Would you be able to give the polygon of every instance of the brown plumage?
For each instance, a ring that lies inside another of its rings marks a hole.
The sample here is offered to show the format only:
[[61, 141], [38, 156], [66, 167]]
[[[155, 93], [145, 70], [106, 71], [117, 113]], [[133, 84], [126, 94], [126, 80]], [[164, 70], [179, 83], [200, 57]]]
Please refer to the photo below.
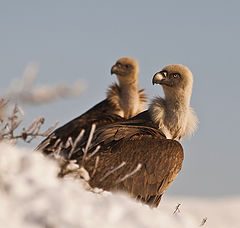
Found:
[[[101, 127], [96, 130], [89, 153], [90, 154], [99, 145], [101, 146], [99, 151], [90, 159], [83, 161], [83, 157], [80, 151], [76, 157], [79, 163], [84, 165], [91, 177], [89, 183], [92, 187], [96, 187], [111, 191], [122, 191], [127, 192], [133, 197], [153, 206], [157, 207], [163, 194], [173, 181], [181, 169], [184, 156], [182, 145], [178, 141], [171, 139], [167, 139], [164, 132], [176, 132], [168, 129], [168, 125], [172, 127], [172, 123], [161, 125], [158, 123], [166, 121], [164, 115], [156, 115], [156, 110], [151, 110], [159, 106], [156, 97], [152, 102], [149, 109], [128, 120], [118, 122]], [[167, 100], [160, 98], [162, 102], [171, 102], [174, 106], [177, 91], [189, 101], [191, 94], [188, 87], [192, 87], [192, 80], [186, 80], [192, 77], [190, 70], [183, 71], [186, 67], [179, 65], [172, 65], [164, 68], [164, 72], [160, 72], [154, 76], [153, 82], [164, 86], [165, 96], [168, 92], [167, 87], [172, 91]], [[168, 121], [174, 122], [175, 118], [184, 119], [185, 112], [181, 111], [189, 108], [189, 104], [182, 103], [177, 103], [179, 109], [171, 110], [168, 105], [162, 107], [163, 110], [158, 109], [159, 111], [169, 115]], [[179, 126], [185, 128], [185, 125], [179, 124], [176, 129], [179, 131]], [[96, 163], [97, 155], [100, 160]], [[164, 74], [161, 78], [159, 74]], [[178, 74], [178, 76], [173, 76], [173, 74]], [[182, 88], [180, 91], [179, 86]]]
[[126, 57], [118, 60], [115, 65], [111, 69], [111, 74], [115, 74], [117, 76], [119, 84], [114, 83], [114, 84], [110, 86], [107, 92], [107, 98], [99, 103], [89, 110], [83, 114], [57, 129], [47, 137], [44, 141], [40, 143], [36, 150], [41, 150], [45, 154], [50, 154], [55, 151], [56, 147], [61, 143], [63, 148], [67, 147], [65, 151], [69, 151], [71, 145], [64, 146], [70, 136], [74, 142], [77, 137], [83, 128], [85, 132], [84, 138], [88, 137], [91, 127], [94, 122], [98, 127], [104, 125], [129, 118], [139, 113], [144, 110], [145, 103], [146, 101], [146, 97], [142, 90], [139, 90], [138, 85], [139, 67], [137, 62], [134, 58]]

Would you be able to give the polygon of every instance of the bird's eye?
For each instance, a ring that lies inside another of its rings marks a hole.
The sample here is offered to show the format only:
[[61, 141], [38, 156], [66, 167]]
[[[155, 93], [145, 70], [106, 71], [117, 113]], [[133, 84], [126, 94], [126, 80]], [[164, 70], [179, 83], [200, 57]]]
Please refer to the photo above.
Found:
[[178, 73], [174, 73], [173, 76], [173, 78], [178, 78], [179, 76], [179, 74]]
[[130, 64], [129, 64], [127, 64], [125, 65], [128, 70], [131, 66]]

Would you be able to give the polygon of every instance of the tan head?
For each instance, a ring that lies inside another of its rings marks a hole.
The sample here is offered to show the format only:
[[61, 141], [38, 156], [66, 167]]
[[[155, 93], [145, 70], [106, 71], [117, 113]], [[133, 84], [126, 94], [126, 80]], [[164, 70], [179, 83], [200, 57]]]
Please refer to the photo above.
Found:
[[178, 96], [185, 95], [190, 98], [192, 91], [193, 80], [193, 76], [191, 72], [186, 66], [178, 64], [172, 64], [174, 65], [169, 65], [165, 67], [159, 72], [155, 74], [152, 80], [153, 85], [154, 84], [159, 84], [163, 87], [166, 98]]
[[196, 114], [190, 106], [190, 100], [192, 91], [193, 81], [193, 76], [190, 70], [185, 66], [178, 64], [165, 66], [161, 71], [155, 74], [152, 80], [153, 84], [158, 84], [162, 85], [165, 95], [165, 99], [158, 97], [152, 100], [150, 107], [150, 111], [154, 122], [158, 124], [160, 129], [164, 132], [167, 138], [176, 139], [183, 139], [186, 134], [191, 136], [197, 127], [198, 120]]
[[124, 83], [129, 83], [137, 81], [139, 74], [139, 67], [138, 62], [134, 59], [129, 57], [125, 57], [123, 58], [119, 58], [121, 59], [117, 60], [116, 64], [112, 66], [111, 70], [111, 74], [115, 74], [121, 84]]

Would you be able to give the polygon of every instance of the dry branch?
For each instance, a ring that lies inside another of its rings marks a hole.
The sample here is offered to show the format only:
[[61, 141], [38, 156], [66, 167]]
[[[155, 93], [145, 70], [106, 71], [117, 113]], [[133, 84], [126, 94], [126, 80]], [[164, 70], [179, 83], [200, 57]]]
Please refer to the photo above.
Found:
[[101, 181], [102, 181], [106, 178], [111, 174], [118, 170], [127, 164], [125, 163], [127, 162], [122, 162], [120, 165], [107, 172], [100, 180]]
[[8, 101], [4, 99], [0, 98], [0, 123], [2, 123], [4, 119], [4, 116], [6, 111], [6, 107], [8, 103]]
[[81, 80], [76, 81], [71, 85], [66, 85], [62, 84], [49, 86], [50, 85], [45, 85], [41, 86], [35, 85], [36, 79], [39, 72], [39, 64], [34, 62], [28, 64], [24, 71], [23, 75], [21, 79], [16, 79], [11, 82], [10, 86], [5, 93], [4, 97], [15, 102], [20, 102], [26, 104], [35, 105], [50, 102], [58, 98], [62, 98], [75, 96], [79, 96], [86, 88], [86, 84]]
[[84, 164], [85, 160], [88, 150], [93, 138], [93, 134], [94, 134], [96, 128], [96, 124], [92, 124], [90, 133], [88, 139], [87, 143], [85, 148], [82, 149], [83, 152], [82, 165]]
[[200, 226], [204, 226], [207, 220], [207, 217], [203, 218], [202, 222], [201, 222]]
[[173, 215], [177, 213], [177, 212], [180, 213], [180, 209], [179, 209], [181, 205], [180, 202], [176, 207], [173, 213]]
[[142, 165], [142, 164], [139, 163], [135, 169], [131, 172], [127, 174], [122, 178], [116, 182], [118, 184], [123, 181], [127, 179], [128, 178], [133, 175], [141, 169]]
[[[12, 142], [16, 143], [18, 139], [21, 139], [26, 142], [29, 143], [35, 138], [40, 136], [44, 137], [56, 127], [57, 123], [57, 122], [52, 126], [42, 133], [40, 131], [41, 128], [44, 123], [44, 118], [42, 117], [36, 119], [30, 124], [28, 128], [22, 127], [21, 131], [17, 133], [16, 132], [19, 128], [23, 120], [24, 113], [22, 109], [17, 105], [15, 104], [12, 109], [12, 111], [10, 115], [4, 114], [8, 117], [6, 119], [2, 119], [1, 124], [2, 125], [0, 129], [0, 141], [3, 140], [8, 140]], [[4, 111], [6, 114], [6, 111], [8, 103], [2, 99], [1, 98], [0, 105], [2, 111], [4, 107]]]
[[85, 132], [85, 131], [83, 128], [81, 131], [74, 142], [73, 142], [71, 150], [69, 153], [68, 158], [70, 159], [72, 155], [76, 148], [76, 147], [82, 138]]

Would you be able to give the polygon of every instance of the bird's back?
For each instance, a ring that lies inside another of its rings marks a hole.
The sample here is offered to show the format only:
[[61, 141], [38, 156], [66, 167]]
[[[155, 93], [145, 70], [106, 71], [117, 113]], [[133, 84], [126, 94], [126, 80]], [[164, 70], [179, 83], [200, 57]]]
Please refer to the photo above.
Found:
[[[174, 140], [166, 139], [162, 132], [153, 126], [148, 116], [148, 112], [146, 111], [131, 119], [103, 126], [96, 130], [89, 153], [89, 155], [100, 145], [100, 150], [92, 157], [84, 162], [84, 167], [89, 172], [90, 178], [89, 184], [93, 187], [97, 187], [110, 191], [122, 191], [130, 193], [133, 197], [138, 199], [153, 206], [157, 206], [160, 202], [161, 196], [174, 179], [181, 168], [183, 159], [183, 150], [181, 144]], [[79, 164], [83, 164], [83, 154], [78, 154], [77, 159]], [[97, 165], [95, 160], [98, 160]]]
[[[97, 104], [93, 107], [83, 114], [60, 127], [53, 132], [42, 142], [38, 146], [35, 150], [41, 150], [45, 154], [49, 154], [55, 151], [57, 146], [61, 143], [63, 148], [69, 137], [71, 137], [73, 141], [77, 138], [82, 129], [84, 129], [85, 133], [82, 140], [85, 141], [89, 135], [91, 128], [92, 124], [96, 124], [97, 127], [118, 121], [123, 120], [120, 116], [116, 114], [116, 109], [108, 99], [106, 99], [101, 102]], [[56, 145], [57, 140], [60, 139], [58, 144]]]

